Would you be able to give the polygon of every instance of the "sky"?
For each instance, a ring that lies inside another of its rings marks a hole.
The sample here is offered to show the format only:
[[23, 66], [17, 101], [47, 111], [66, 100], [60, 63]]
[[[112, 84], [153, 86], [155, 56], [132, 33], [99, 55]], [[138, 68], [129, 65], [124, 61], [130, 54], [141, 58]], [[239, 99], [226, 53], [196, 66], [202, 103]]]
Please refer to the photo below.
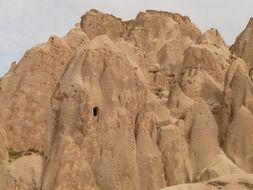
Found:
[[251, 17], [253, 17], [253, 0], [176, 0], [89, 0], [0, 0], [0, 76], [7, 72], [12, 62], [16, 61], [18, 62], [25, 52], [28, 49], [47, 40], [52, 35], [64, 36], [76, 23], [80, 21], [80, 17], [87, 11], [94, 8], [100, 11], [112, 14], [125, 20], [134, 19], [138, 12], [150, 9], [161, 10], [171, 12], [177, 12], [183, 15], [190, 17], [193, 23], [197, 25], [200, 29], [203, 32], [210, 28], [217, 28], [222, 35], [228, 45], [232, 44], [241, 31], [243, 31]]

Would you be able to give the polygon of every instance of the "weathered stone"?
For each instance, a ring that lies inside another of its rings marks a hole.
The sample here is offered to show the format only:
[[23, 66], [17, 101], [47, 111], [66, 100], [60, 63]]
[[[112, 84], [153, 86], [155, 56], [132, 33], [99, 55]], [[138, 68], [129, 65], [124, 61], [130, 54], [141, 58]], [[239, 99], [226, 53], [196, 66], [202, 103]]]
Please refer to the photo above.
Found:
[[213, 28], [202, 34], [188, 17], [166, 12], [149, 10], [138, 14], [134, 20], [124, 21], [111, 15], [92, 10], [82, 16], [81, 21], [64, 37], [51, 36], [47, 42], [28, 50], [18, 64], [14, 62], [9, 71], [0, 81], [0, 190], [138, 190], [155, 190], [178, 184], [203, 181], [215, 178], [214, 180], [193, 185], [184, 185], [172, 187], [172, 189], [187, 189], [191, 188], [202, 189], [221, 189], [226, 186], [230, 189], [239, 189], [252, 188], [252, 176], [244, 174], [253, 170], [252, 162], [253, 152], [252, 146], [253, 98], [253, 71], [247, 66], [251, 64], [251, 22], [232, 48], [237, 55], [231, 54], [218, 31]]

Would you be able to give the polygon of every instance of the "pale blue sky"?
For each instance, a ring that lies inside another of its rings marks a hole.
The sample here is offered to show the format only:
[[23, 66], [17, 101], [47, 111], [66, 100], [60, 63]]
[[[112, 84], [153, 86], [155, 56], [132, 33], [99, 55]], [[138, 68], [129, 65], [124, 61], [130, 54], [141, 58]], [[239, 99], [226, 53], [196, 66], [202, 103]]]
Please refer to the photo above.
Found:
[[49, 36], [54, 34], [62, 36], [80, 20], [80, 16], [90, 9], [94, 8], [104, 12], [110, 13], [127, 20], [135, 17], [138, 12], [148, 9], [162, 10], [172, 12], [177, 12], [183, 15], [189, 16], [194, 23], [203, 31], [213, 27], [219, 30], [228, 44], [232, 44], [235, 38], [245, 27], [249, 19], [253, 14], [252, 8], [253, 6], [253, 0], [192, 0], [104, 0], [0, 0], [0, 76], [7, 72], [11, 62], [19, 60], [27, 49], [47, 40]]

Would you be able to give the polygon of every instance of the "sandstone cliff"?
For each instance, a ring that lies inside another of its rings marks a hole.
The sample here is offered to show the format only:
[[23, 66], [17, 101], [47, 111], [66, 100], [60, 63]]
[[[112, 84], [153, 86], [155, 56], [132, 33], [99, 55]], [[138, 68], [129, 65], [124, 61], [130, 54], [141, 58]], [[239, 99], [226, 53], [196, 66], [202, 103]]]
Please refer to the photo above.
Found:
[[[13, 63], [9, 71], [0, 81], [0, 190], [157, 190], [170, 186], [187, 183], [200, 182], [194, 185], [183, 185], [167, 188], [171, 189], [249, 189], [253, 187], [253, 176], [247, 173], [253, 172], [253, 84], [248, 74], [253, 61], [252, 46], [252, 18], [245, 30], [237, 39], [234, 45], [229, 49], [216, 29], [211, 29], [203, 33], [186, 17], [172, 13], [149, 10], [138, 14], [134, 20], [123, 21], [115, 16], [91, 10], [81, 17], [81, 22], [64, 37], [51, 36], [47, 42], [28, 50], [18, 64]], [[231, 51], [237, 55], [231, 55]]]

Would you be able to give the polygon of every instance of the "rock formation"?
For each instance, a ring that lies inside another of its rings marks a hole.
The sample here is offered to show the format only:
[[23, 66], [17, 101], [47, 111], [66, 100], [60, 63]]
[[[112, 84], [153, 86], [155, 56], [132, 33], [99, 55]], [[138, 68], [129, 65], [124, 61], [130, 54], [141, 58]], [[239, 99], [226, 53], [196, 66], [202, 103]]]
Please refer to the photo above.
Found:
[[[28, 50], [18, 64], [13, 63], [9, 71], [0, 81], [0, 190], [126, 190], [193, 189], [253, 189], [253, 183], [253, 158], [253, 86], [250, 67], [253, 63], [252, 18], [245, 30], [237, 39], [234, 45], [229, 49], [216, 29], [211, 29], [203, 34], [187, 17], [172, 13], [150, 10], [139, 13], [134, 20], [123, 21], [115, 16], [91, 10], [81, 17], [81, 22], [64, 37], [51, 36], [47, 42]], [[192, 185], [183, 184], [197, 182]]]
[[237, 37], [236, 42], [230, 47], [231, 51], [241, 58], [251, 67], [253, 66], [253, 53], [252, 55], [253, 47], [253, 41], [252, 43], [253, 35], [253, 17], [251, 17], [249, 22], [245, 30]]

